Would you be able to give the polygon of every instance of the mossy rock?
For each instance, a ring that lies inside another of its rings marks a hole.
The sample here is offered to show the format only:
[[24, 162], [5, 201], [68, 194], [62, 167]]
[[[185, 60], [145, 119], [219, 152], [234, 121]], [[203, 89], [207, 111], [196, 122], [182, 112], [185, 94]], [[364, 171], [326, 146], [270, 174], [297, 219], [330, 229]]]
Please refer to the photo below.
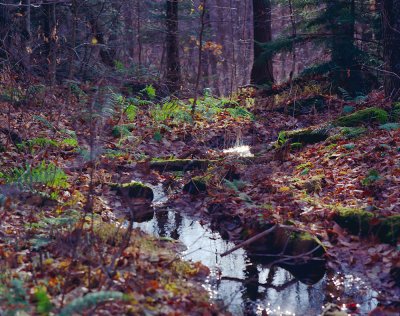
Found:
[[116, 184], [114, 183], [110, 184], [110, 187], [115, 190], [116, 190], [118, 195], [124, 196], [133, 199], [137, 198], [141, 198], [147, 200], [151, 202], [153, 200], [154, 196], [153, 190], [151, 188], [140, 182], [129, 182], [131, 183]]
[[395, 244], [398, 240], [400, 236], [400, 215], [393, 215], [395, 216], [390, 216], [382, 220], [380, 225], [378, 225], [377, 230], [377, 234], [381, 241], [388, 243]]
[[388, 112], [380, 108], [372, 107], [371, 108], [363, 109], [349, 115], [338, 118], [332, 123], [336, 126], [347, 127], [354, 127], [366, 124], [373, 122], [377, 122], [383, 124], [387, 122], [389, 118]]
[[292, 144], [296, 144], [297, 148], [301, 144], [312, 144], [320, 142], [325, 140], [329, 137], [330, 127], [328, 126], [317, 128], [308, 128], [289, 131], [280, 131], [278, 138], [278, 144], [281, 145], [289, 140]]
[[130, 135], [131, 131], [137, 126], [134, 124], [123, 124], [125, 125], [120, 125], [114, 126], [114, 128], [112, 130], [112, 135], [117, 138]]
[[299, 184], [299, 185], [301, 188], [306, 190], [306, 192], [310, 194], [315, 193], [319, 193], [322, 189], [325, 183], [325, 179], [324, 175], [317, 175], [300, 183]]
[[208, 167], [210, 162], [209, 160], [193, 159], [168, 159], [166, 160], [156, 160], [150, 162], [150, 168], [161, 172], [166, 171], [179, 171], [202, 170], [206, 170]]
[[306, 232], [299, 231], [285, 227], [278, 226], [273, 232], [249, 245], [246, 248], [252, 253], [261, 255], [266, 254], [272, 254], [292, 256], [299, 256], [308, 254], [308, 257], [320, 257], [324, 255], [325, 251], [324, 247], [318, 238]]
[[183, 190], [185, 192], [194, 195], [199, 194], [203, 192], [207, 192], [207, 182], [208, 178], [206, 177], [193, 177], [189, 182], [184, 185]]
[[338, 210], [334, 216], [334, 220], [342, 227], [350, 231], [350, 233], [358, 235], [358, 234], [362, 235], [366, 235], [371, 232], [370, 222], [374, 218], [374, 214], [370, 212], [364, 211], [360, 209], [343, 208], [343, 209]]

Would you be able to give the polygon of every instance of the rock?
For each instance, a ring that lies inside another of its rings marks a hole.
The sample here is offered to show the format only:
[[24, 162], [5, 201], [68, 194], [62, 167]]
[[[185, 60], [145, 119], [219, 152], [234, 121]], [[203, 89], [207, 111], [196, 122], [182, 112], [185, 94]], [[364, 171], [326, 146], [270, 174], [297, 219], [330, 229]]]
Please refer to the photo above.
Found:
[[270, 234], [252, 243], [247, 247], [251, 253], [264, 254], [276, 254], [297, 257], [298, 261], [304, 262], [305, 257], [302, 258], [302, 255], [307, 256], [309, 260], [312, 257], [321, 257], [326, 252], [324, 247], [317, 237], [313, 236], [307, 232], [299, 231], [286, 226], [285, 227], [279, 226]]
[[400, 234], [400, 215], [394, 215], [385, 218], [381, 220], [381, 224], [377, 225], [377, 226], [374, 231], [376, 231], [377, 234], [381, 241], [392, 244], [397, 244], [395, 243], [399, 240]]
[[370, 212], [364, 211], [360, 209], [343, 208], [337, 211], [334, 216], [334, 220], [343, 228], [349, 229], [350, 233], [358, 235], [358, 234], [362, 235], [366, 235], [371, 231], [370, 222], [374, 217], [374, 214]]
[[336, 126], [347, 127], [353, 127], [371, 123], [372, 122], [377, 122], [381, 124], [387, 123], [389, 116], [387, 112], [380, 108], [372, 107], [370, 108], [364, 109], [356, 112], [349, 115], [338, 118], [332, 123]]
[[400, 215], [395, 215], [387, 217], [378, 217], [370, 212], [358, 209], [352, 209], [346, 208], [344, 209], [338, 210], [334, 216], [334, 220], [343, 228], [346, 228], [349, 232], [353, 234], [365, 236], [370, 233], [378, 236], [381, 241], [386, 243], [395, 244], [398, 240], [400, 236]]
[[342, 311], [340, 307], [337, 305], [332, 303], [328, 303], [326, 307], [325, 307], [321, 316], [347, 316], [348, 314], [346, 312]]
[[139, 198], [147, 200], [151, 202], [153, 200], [154, 196], [153, 190], [151, 188], [140, 182], [129, 182], [131, 183], [115, 184], [116, 183], [109, 184], [111, 188], [117, 191], [117, 194], [127, 198], [134, 199]]

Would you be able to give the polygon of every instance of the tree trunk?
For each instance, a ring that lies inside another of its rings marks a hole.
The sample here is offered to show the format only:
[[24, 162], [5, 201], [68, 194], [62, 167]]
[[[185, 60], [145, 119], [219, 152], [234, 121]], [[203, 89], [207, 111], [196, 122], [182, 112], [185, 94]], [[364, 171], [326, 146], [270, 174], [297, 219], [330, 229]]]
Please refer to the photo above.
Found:
[[384, 83], [385, 93], [386, 97], [390, 98], [394, 101], [400, 101], [400, 0], [383, 0], [383, 10], [384, 40], [383, 38], [384, 46], [385, 78]]
[[261, 57], [263, 50], [260, 44], [272, 41], [271, 16], [271, 0], [253, 0], [253, 17], [254, 39], [254, 61], [251, 74], [251, 83], [259, 85], [270, 84], [274, 82], [272, 60], [271, 58], [266, 59]]
[[331, 52], [332, 56], [332, 61], [335, 66], [333, 73], [334, 86], [345, 89], [350, 95], [355, 96], [357, 92], [360, 92], [365, 89], [361, 76], [360, 67], [356, 59], [356, 49], [354, 44], [355, 22], [355, 0], [347, 1], [334, 1], [329, 1], [327, 9], [331, 17], [330, 24], [332, 32]]
[[57, 32], [56, 9], [56, 4], [52, 2], [47, 1], [45, 8], [46, 13], [44, 17], [44, 28], [46, 40], [46, 53], [48, 61], [48, 77], [51, 85], [54, 85], [56, 80], [57, 52]]
[[178, 26], [178, 0], [167, 0], [166, 17], [166, 26], [167, 30], [166, 41], [166, 56], [167, 70], [166, 77], [167, 83], [170, 93], [174, 93], [179, 89], [181, 81], [179, 54]]
[[68, 75], [68, 79], [71, 80], [73, 79], [75, 71], [74, 63], [75, 59], [75, 51], [76, 43], [77, 31], [78, 15], [77, 0], [73, 0], [72, 3], [72, 26], [70, 44], [69, 50], [68, 54], [69, 54], [68, 60], [69, 64]]
[[0, 59], [8, 59], [9, 57], [9, 52], [8, 52], [11, 36], [10, 37], [11, 33], [10, 27], [12, 24], [11, 16], [10, 13], [9, 6], [5, 5], [0, 5]]

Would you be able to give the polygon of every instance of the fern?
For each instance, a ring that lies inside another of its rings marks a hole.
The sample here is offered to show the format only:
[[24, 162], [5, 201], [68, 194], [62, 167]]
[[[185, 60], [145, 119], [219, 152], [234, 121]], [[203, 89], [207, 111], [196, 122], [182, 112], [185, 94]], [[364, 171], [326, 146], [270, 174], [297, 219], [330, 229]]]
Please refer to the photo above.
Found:
[[12, 279], [9, 284], [0, 283], [0, 305], [6, 309], [4, 315], [18, 315], [22, 312], [28, 312], [30, 308], [29, 307], [29, 298], [26, 289], [25, 289], [23, 281], [19, 279]]
[[128, 120], [133, 121], [135, 119], [137, 112], [137, 107], [135, 105], [131, 104], [127, 106], [125, 110], [125, 114], [127, 115], [128, 119]]
[[33, 119], [37, 120], [37, 121], [42, 123], [47, 127], [52, 130], [56, 130], [56, 129], [52, 123], [45, 118], [41, 116], [35, 115], [34, 114]]
[[90, 293], [83, 297], [75, 299], [62, 309], [59, 316], [69, 316], [75, 313], [82, 312], [82, 311], [95, 306], [100, 303], [110, 300], [126, 300], [127, 296], [121, 292], [113, 291], [102, 291], [95, 293]]
[[7, 183], [14, 183], [18, 184], [23, 187], [26, 186], [32, 187], [32, 185], [37, 184], [42, 184], [47, 186], [51, 188], [68, 188], [67, 176], [63, 170], [50, 163], [47, 165], [44, 161], [36, 167], [32, 167], [32, 166], [28, 164], [23, 168], [15, 168], [12, 170], [10, 175], [6, 176]]
[[42, 315], [49, 315], [50, 311], [52, 310], [53, 306], [49, 298], [45, 287], [40, 287], [36, 289], [35, 293], [35, 297], [37, 301], [37, 312]]
[[147, 87], [141, 91], [141, 92], [146, 94], [150, 99], [154, 99], [156, 96], [156, 92], [155, 88], [151, 85], [147, 85], [149, 86], [145, 86]]

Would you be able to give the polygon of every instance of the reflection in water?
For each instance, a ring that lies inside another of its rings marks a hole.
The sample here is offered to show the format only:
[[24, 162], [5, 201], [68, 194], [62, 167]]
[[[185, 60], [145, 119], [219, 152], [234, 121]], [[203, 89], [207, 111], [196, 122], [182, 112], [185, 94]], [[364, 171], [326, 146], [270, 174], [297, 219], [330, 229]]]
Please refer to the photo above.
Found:
[[250, 258], [242, 248], [221, 259], [220, 254], [234, 247], [233, 243], [223, 240], [219, 234], [213, 231], [207, 226], [202, 226], [199, 221], [185, 215], [169, 210], [158, 209], [153, 219], [144, 223], [135, 223], [133, 227], [138, 227], [149, 234], [176, 239], [183, 243], [187, 249], [182, 255], [186, 260], [200, 261], [211, 269], [211, 273], [204, 286], [209, 292], [212, 299], [219, 301], [225, 305], [227, 309], [235, 315], [298, 315], [320, 315], [323, 305], [329, 302], [343, 302], [347, 298], [354, 300], [358, 299], [348, 292], [350, 281], [359, 283], [358, 291], [364, 296], [365, 301], [360, 301], [360, 311], [369, 311], [376, 305], [376, 301], [372, 299], [374, 292], [357, 280], [346, 278], [341, 284], [338, 279], [324, 277], [325, 270], [318, 266], [285, 267], [285, 269], [275, 266], [269, 268], [258, 258]]

